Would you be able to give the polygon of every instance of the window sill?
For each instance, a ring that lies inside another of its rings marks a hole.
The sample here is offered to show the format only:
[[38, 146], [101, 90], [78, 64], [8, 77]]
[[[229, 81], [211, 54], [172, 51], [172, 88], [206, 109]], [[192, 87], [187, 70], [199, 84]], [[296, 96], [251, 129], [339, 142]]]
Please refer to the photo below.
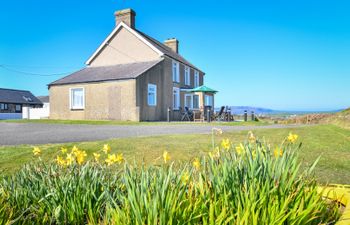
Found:
[[83, 111], [85, 109], [83, 108], [72, 108], [69, 110], [74, 111]]

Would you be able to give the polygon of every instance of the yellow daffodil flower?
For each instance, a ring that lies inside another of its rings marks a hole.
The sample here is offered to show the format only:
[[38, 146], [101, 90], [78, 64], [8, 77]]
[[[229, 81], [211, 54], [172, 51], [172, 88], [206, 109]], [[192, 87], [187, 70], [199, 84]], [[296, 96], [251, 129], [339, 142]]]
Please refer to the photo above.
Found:
[[221, 146], [222, 148], [226, 150], [229, 150], [231, 146], [230, 140], [228, 139], [224, 139], [223, 141], [222, 139]]
[[68, 153], [66, 157], [66, 164], [67, 166], [71, 165], [74, 161], [74, 155], [73, 157], [72, 153]]
[[107, 159], [104, 161], [106, 162], [108, 166], [113, 165], [116, 161], [116, 155], [114, 154], [108, 154]]
[[188, 172], [185, 172], [181, 178], [181, 180], [184, 185], [187, 184], [190, 178], [190, 176]]
[[116, 157], [115, 162], [120, 164], [120, 162], [121, 164], [124, 160], [122, 152], [120, 155], [119, 153]]
[[103, 149], [102, 149], [105, 154], [109, 154], [111, 152], [111, 148], [109, 144], [104, 144]]
[[98, 162], [100, 157], [100, 154], [98, 153], [93, 153], [95, 161]]
[[61, 147], [61, 150], [62, 154], [68, 153], [66, 152], [68, 151], [67, 148]]
[[164, 163], [167, 163], [171, 158], [168, 152], [166, 151], [164, 151], [163, 156]]
[[199, 170], [201, 165], [201, 164], [198, 158], [197, 158], [193, 161], [193, 165], [195, 169]]
[[80, 166], [81, 165], [84, 163], [85, 158], [87, 155], [85, 151], [78, 151], [76, 157], [77, 162]]
[[241, 143], [238, 147], [237, 145], [235, 149], [237, 154], [240, 155], [242, 154], [244, 150], [244, 147]]
[[41, 149], [39, 147], [35, 147], [34, 146], [33, 151], [34, 156], [40, 156], [41, 154]]
[[66, 162], [61, 156], [57, 156], [56, 161], [57, 164], [61, 166], [66, 166]]
[[290, 133], [289, 134], [287, 138], [287, 140], [291, 143], [295, 143], [298, 138], [298, 135]]
[[72, 153], [76, 156], [79, 150], [75, 145], [74, 145], [71, 151], [71, 153]]
[[274, 155], [276, 159], [277, 158], [281, 156], [283, 156], [283, 150], [277, 147], [276, 147], [274, 151]]

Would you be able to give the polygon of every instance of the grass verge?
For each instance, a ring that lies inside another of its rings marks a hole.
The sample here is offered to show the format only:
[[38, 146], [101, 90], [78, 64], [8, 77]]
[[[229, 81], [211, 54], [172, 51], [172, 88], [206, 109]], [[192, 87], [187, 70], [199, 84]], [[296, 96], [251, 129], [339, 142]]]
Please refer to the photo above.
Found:
[[[303, 145], [300, 151], [300, 159], [303, 166], [308, 166], [320, 156], [322, 156], [315, 170], [315, 174], [318, 180], [322, 183], [331, 183], [350, 184], [350, 146], [350, 130], [343, 129], [332, 125], [319, 125], [317, 126], [296, 128], [259, 130], [254, 131], [256, 136], [263, 137], [273, 145], [277, 145], [291, 132], [298, 134]], [[147, 164], [161, 164], [162, 161], [161, 156], [163, 151], [168, 151], [171, 156], [172, 160], [188, 160], [206, 153], [211, 147], [211, 135], [175, 135], [135, 138], [114, 139], [102, 141], [75, 143], [38, 145], [45, 152], [43, 160], [51, 160], [61, 147], [66, 147], [70, 148], [75, 145], [84, 150], [90, 155], [98, 149], [102, 148], [104, 144], [110, 144], [114, 153], [123, 153], [126, 158], [130, 161], [134, 160], [139, 163], [143, 162]], [[33, 160], [32, 150], [34, 146], [28, 145], [22, 145], [20, 146], [12, 146], [0, 147], [0, 168], [5, 174], [12, 173], [24, 164]], [[238, 144], [247, 138], [247, 131], [239, 132], [225, 133], [216, 138], [215, 142], [219, 143], [223, 138], [229, 138], [233, 143]]]

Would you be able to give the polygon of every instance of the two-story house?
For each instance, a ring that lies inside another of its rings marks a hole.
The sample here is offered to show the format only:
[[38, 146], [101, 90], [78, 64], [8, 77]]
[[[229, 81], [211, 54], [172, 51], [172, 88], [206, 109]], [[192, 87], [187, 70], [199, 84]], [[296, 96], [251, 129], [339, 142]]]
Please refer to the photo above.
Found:
[[[64, 77], [49, 84], [50, 104], [50, 119], [79, 119], [149, 121], [166, 120], [168, 107], [172, 110], [173, 119], [180, 119], [178, 109], [187, 106], [192, 109], [200, 109], [206, 105], [214, 107], [214, 92], [203, 92], [201, 87], [204, 81], [204, 72], [189, 62], [179, 54], [179, 43], [177, 39], [169, 39], [162, 43], [143, 33], [135, 28], [135, 18], [136, 14], [131, 8], [115, 12], [116, 22], [116, 27], [86, 62], [87, 67], [68, 76]], [[194, 88], [198, 88], [199, 92], [193, 92]]]

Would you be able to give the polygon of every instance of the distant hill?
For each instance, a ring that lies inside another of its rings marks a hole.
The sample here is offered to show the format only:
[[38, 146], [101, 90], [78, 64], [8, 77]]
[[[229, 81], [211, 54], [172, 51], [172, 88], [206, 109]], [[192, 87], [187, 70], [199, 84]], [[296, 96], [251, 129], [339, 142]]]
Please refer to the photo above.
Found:
[[349, 108], [334, 114], [332, 114], [328, 117], [322, 119], [321, 122], [323, 123], [332, 124], [345, 128], [350, 128], [350, 108]]
[[[249, 114], [253, 111], [256, 115], [281, 115], [279, 116], [285, 115], [283, 116], [294, 115], [312, 114], [319, 113], [321, 114], [326, 113], [333, 113], [341, 111], [342, 110], [328, 111], [321, 112], [319, 111], [295, 111], [281, 110], [277, 110], [266, 108], [261, 107], [243, 106], [228, 106], [231, 107], [231, 113], [238, 115], [244, 114], [245, 109]], [[215, 109], [217, 110], [221, 109], [219, 108]]]

